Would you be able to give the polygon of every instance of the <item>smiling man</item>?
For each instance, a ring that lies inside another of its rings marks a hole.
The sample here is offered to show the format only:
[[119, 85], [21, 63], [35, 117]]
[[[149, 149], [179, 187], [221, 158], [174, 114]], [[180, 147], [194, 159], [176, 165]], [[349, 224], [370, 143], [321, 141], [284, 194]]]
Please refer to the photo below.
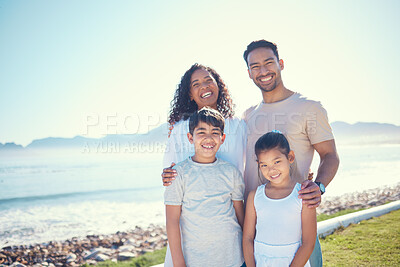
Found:
[[[245, 172], [244, 173], [246, 196], [251, 191], [256, 189], [260, 182], [254, 149], [255, 142], [264, 134], [273, 130], [278, 130], [286, 136], [296, 156], [295, 179], [302, 184], [302, 189], [299, 194], [305, 204], [314, 209], [320, 204], [321, 196], [325, 191], [325, 187], [330, 183], [337, 171], [339, 164], [339, 160], [332, 131], [328, 121], [327, 113], [320, 103], [306, 98], [300, 94], [286, 88], [282, 82], [281, 72], [284, 68], [284, 62], [279, 57], [277, 47], [274, 43], [262, 40], [249, 43], [243, 57], [247, 63], [249, 76], [261, 91], [263, 100], [258, 104], [248, 109], [244, 114], [244, 119], [247, 123], [248, 131]], [[320, 163], [315, 183], [307, 179], [310, 166], [315, 150], [320, 155]], [[310, 259], [311, 266], [322, 266], [322, 256], [320, 246], [317, 239], [314, 251]]]

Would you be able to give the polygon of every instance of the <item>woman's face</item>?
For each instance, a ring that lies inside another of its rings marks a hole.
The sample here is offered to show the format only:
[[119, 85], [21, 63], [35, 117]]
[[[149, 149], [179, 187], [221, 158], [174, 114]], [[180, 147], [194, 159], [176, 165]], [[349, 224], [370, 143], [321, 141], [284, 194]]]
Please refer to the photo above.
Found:
[[212, 108], [217, 109], [217, 102], [219, 90], [217, 83], [211, 74], [207, 71], [203, 69], [198, 69], [193, 73], [191, 77], [190, 90], [190, 99], [195, 101], [199, 109], [204, 108], [202, 107], [208, 106]]

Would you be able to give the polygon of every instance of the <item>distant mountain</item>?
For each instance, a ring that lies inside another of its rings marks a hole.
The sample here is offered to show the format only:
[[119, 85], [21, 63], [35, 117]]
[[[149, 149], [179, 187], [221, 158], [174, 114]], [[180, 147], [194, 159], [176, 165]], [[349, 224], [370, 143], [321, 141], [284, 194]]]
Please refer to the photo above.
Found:
[[1, 144], [0, 142], [0, 149], [3, 150], [19, 150], [23, 149], [23, 146], [21, 145], [16, 144], [12, 142], [8, 142], [10, 143]]
[[102, 138], [89, 138], [81, 136], [76, 136], [72, 138], [63, 138], [51, 137], [34, 140], [24, 148], [20, 145], [17, 145], [13, 143], [0, 144], [0, 151], [18, 150], [22, 149], [31, 151], [38, 150], [46, 150], [69, 149], [73, 150], [96, 149], [102, 148], [103, 150], [108, 147], [116, 147], [121, 148], [125, 147], [130, 148], [140, 147], [152, 145], [161, 145], [166, 143], [168, 131], [168, 127], [166, 123], [144, 134], [118, 134], [108, 135]]
[[81, 136], [77, 136], [73, 138], [60, 138], [50, 137], [42, 139], [35, 140], [30, 143], [26, 148], [29, 149], [43, 149], [62, 148], [72, 148], [83, 147], [84, 144], [88, 142], [93, 142], [98, 139], [90, 138], [86, 138]]
[[331, 124], [335, 137], [337, 143], [358, 145], [359, 144], [400, 144], [400, 127], [392, 124], [371, 122], [358, 122], [354, 124], [350, 124], [343, 122], [338, 121]]
[[[77, 136], [72, 138], [61, 138], [49, 137], [32, 141], [29, 145], [24, 148], [20, 145], [13, 143], [0, 144], [0, 151], [15, 151], [28, 150], [47, 149], [51, 150], [58, 149], [71, 149], [75, 150], [94, 149], [103, 148], [101, 149], [114, 148], [132, 148], [146, 146], [161, 145], [166, 143], [168, 131], [168, 125], [165, 123], [145, 134], [109, 135], [102, 138], [89, 138], [81, 136]], [[338, 121], [331, 124], [335, 137], [336, 142], [340, 144], [352, 144], [356, 145], [365, 144], [400, 144], [400, 126], [384, 123], [364, 122], [360, 122], [353, 124]]]

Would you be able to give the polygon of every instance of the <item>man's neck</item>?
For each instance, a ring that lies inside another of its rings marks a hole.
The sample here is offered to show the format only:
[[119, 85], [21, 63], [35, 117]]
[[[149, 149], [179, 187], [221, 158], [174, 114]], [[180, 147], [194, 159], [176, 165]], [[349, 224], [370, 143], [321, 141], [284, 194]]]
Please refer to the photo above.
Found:
[[262, 91], [262, 94], [264, 103], [273, 103], [281, 101], [285, 99], [286, 99], [294, 94], [294, 92], [286, 88], [282, 85], [274, 89], [273, 91], [267, 92]]

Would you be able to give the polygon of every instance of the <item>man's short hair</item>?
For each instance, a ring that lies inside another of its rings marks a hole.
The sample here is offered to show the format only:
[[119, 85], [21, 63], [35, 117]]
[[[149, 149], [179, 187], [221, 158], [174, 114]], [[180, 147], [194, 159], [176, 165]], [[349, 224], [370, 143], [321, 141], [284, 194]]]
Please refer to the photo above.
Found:
[[203, 108], [195, 112], [190, 116], [189, 121], [189, 133], [193, 135], [195, 129], [199, 124], [199, 122], [203, 122], [218, 128], [221, 130], [221, 134], [225, 133], [224, 132], [225, 119], [224, 118], [218, 111], [208, 107], [203, 107]]
[[248, 57], [249, 53], [258, 48], [265, 47], [263, 48], [268, 48], [272, 50], [278, 61], [279, 59], [278, 49], [276, 44], [265, 40], [257, 40], [259, 41], [254, 41], [249, 44], [244, 52], [243, 56], [245, 61], [248, 67]]

